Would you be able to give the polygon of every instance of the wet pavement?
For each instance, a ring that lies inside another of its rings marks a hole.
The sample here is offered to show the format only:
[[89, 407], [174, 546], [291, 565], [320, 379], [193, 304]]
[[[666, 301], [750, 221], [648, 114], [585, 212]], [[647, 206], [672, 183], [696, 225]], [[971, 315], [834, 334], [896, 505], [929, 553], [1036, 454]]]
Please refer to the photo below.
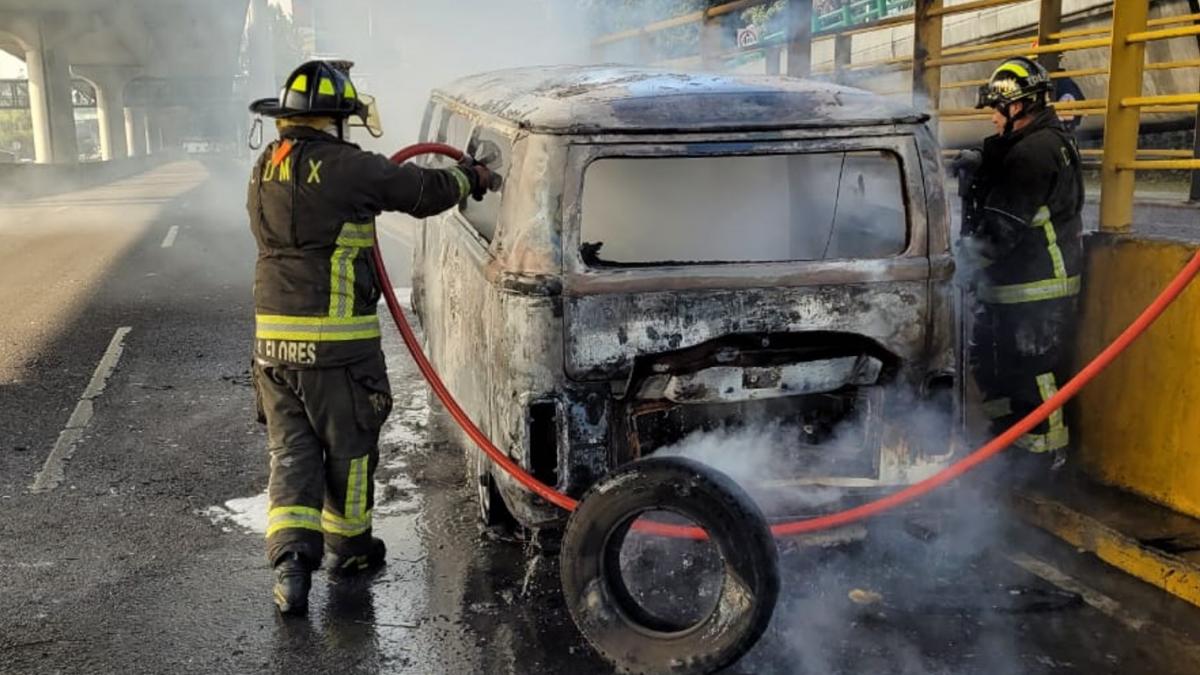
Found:
[[[0, 324], [0, 673], [611, 673], [570, 623], [558, 586], [553, 538], [518, 536], [481, 529], [459, 449], [429, 443], [425, 389], [393, 331], [385, 338], [397, 407], [384, 433], [376, 524], [389, 547], [388, 566], [370, 580], [336, 584], [318, 574], [308, 617], [283, 620], [275, 614], [262, 542], [266, 457], [263, 431], [254, 421], [248, 376], [253, 244], [244, 226], [242, 168], [228, 164], [176, 163], [118, 185], [28, 204], [0, 206], [0, 268], [17, 264], [32, 279], [58, 280], [64, 290], [44, 294], [0, 285], [0, 312], [23, 319]], [[985, 480], [973, 479], [913, 517], [880, 520], [858, 541], [824, 548], [782, 543], [783, 583], [779, 609], [763, 641], [731, 673], [1200, 673], [1200, 612], [1013, 521]], [[123, 351], [63, 472], [64, 482], [45, 492], [30, 491], [115, 333], [128, 326]], [[75, 228], [96, 233], [92, 251], [62, 251]], [[79, 221], [66, 221], [57, 198], [92, 203]], [[403, 269], [403, 250], [388, 255]]]

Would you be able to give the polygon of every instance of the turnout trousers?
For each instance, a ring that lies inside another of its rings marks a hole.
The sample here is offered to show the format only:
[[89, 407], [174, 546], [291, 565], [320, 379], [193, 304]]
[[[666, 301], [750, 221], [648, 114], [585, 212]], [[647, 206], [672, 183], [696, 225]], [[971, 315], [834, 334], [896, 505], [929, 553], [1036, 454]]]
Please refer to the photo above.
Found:
[[[999, 434], [1027, 415], [1056, 393], [1066, 377], [1076, 309], [1076, 298], [1067, 298], [1011, 304], [980, 303], [976, 306], [974, 328], [970, 353], [972, 369], [984, 398], [983, 411], [990, 422], [993, 435]], [[1032, 431], [1019, 438], [1013, 446], [1035, 453], [1064, 452], [1071, 440], [1063, 412], [1060, 408]]]
[[254, 378], [261, 418], [267, 424], [270, 464], [267, 556], [273, 566], [285, 552], [299, 552], [314, 568], [319, 565], [324, 549], [336, 555], [366, 555], [371, 538], [375, 470], [378, 462], [378, 436], [393, 404], [383, 355], [379, 353], [366, 360], [340, 367], [301, 369], [255, 361]]

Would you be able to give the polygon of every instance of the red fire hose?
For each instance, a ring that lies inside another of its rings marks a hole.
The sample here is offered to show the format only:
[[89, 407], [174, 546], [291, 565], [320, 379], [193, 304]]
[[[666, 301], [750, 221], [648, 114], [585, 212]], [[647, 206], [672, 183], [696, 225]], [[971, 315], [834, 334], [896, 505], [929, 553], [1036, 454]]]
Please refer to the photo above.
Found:
[[[932, 476], [889, 495], [856, 507], [817, 517], [772, 525], [775, 536], [795, 535], [829, 529], [854, 523], [879, 514], [916, 499], [966, 473], [996, 455], [1042, 422], [1074, 396], [1144, 333], [1200, 272], [1200, 251], [1189, 262], [1160, 294], [1120, 335], [1053, 396], [1024, 418], [982, 447]], [[376, 239], [373, 255], [385, 298], [396, 325], [421, 372], [452, 417], [489, 458], [526, 488], [549, 502], [569, 511], [574, 510], [578, 501], [537, 480], [496, 447], [472, 421], [455, 400], [423, 352], [396, 298]], [[420, 155], [441, 154], [457, 161], [464, 156], [460, 150], [444, 144], [424, 143], [410, 146], [390, 157], [393, 162], [402, 163]], [[638, 529], [643, 532], [686, 538], [705, 538], [705, 532], [698, 528], [655, 523], [643, 520], [638, 522]]]

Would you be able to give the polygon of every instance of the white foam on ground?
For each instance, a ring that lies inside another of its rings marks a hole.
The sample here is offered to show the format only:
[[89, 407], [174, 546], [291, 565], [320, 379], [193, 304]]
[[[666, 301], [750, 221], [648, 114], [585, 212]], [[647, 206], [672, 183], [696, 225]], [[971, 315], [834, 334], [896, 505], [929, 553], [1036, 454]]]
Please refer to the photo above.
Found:
[[221, 527], [225, 531], [231, 531], [231, 525], [250, 532], [265, 533], [268, 517], [268, 497], [266, 491], [254, 496], [229, 500], [223, 505], [213, 506], [201, 512], [215, 524]]
[[[411, 392], [398, 392], [394, 390], [395, 400], [392, 413], [381, 431], [380, 446], [397, 445], [407, 449], [427, 443], [427, 421], [430, 412], [424, 388]], [[399, 399], [403, 394], [407, 394], [407, 400]]]

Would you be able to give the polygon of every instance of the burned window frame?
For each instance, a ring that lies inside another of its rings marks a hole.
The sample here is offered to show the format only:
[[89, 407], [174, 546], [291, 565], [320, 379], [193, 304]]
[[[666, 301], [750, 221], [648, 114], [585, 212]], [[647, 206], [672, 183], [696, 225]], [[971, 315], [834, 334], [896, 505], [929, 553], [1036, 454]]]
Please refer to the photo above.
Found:
[[440, 116], [440, 111], [445, 110], [445, 106], [436, 101], [430, 101], [427, 105], [423, 113], [418, 136], [421, 142], [432, 142], [436, 139], [430, 134], [432, 130], [435, 134], [439, 129], [432, 129], [435, 112], [439, 112], [439, 127], [443, 122]]
[[[469, 154], [474, 152], [479, 142], [480, 133], [485, 133], [503, 142], [497, 144], [504, 159], [502, 163], [505, 167], [511, 164], [515, 140], [511, 133], [500, 127], [483, 123], [449, 106], [434, 102], [442, 107], [442, 118], [438, 125], [435, 142], [443, 143], [462, 149]], [[476, 222], [469, 211], [471, 203], [469, 196], [451, 210], [451, 217], [470, 234], [487, 250], [499, 236], [502, 223], [502, 216], [504, 188], [493, 196], [498, 199], [494, 222], [486, 224]], [[464, 137], [460, 143], [457, 137], [451, 139], [451, 131], [455, 126], [456, 122], [465, 125]], [[440, 162], [434, 161], [433, 166], [444, 166], [447, 159]]]
[[[502, 213], [504, 190], [503, 183], [500, 190], [486, 195], [483, 200], [494, 200], [495, 209], [491, 222], [482, 222], [487, 215], [473, 211], [477, 204], [483, 204], [469, 199], [459, 203], [457, 211], [483, 239], [490, 244], [499, 234]], [[500, 153], [500, 161], [492, 163], [492, 167], [502, 175], [509, 173], [511, 166], [514, 142], [512, 137], [498, 129], [482, 124], [475, 124], [470, 134], [466, 152], [472, 156], [477, 156], [480, 142], [484, 140], [495, 143]], [[489, 137], [481, 140], [481, 135], [485, 135]]]
[[[627, 143], [607, 145], [575, 145], [575, 158], [568, 160], [568, 180], [563, 203], [570, 203], [569, 215], [564, 215], [564, 260], [581, 271], [614, 271], [640, 269], [720, 268], [734, 266], [792, 266], [869, 261], [886, 261], [902, 258], [927, 257], [928, 222], [916, 222], [919, 209], [914, 206], [914, 196], [924, 197], [921, 171], [914, 138], [910, 135], [897, 133], [863, 138], [813, 137], [782, 138], [732, 144], [717, 141], [705, 143]], [[875, 152], [890, 156], [895, 160], [904, 206], [905, 244], [901, 251], [887, 256], [765, 260], [674, 260], [622, 262], [605, 260], [599, 257], [589, 260], [583, 242], [583, 198], [587, 173], [593, 163], [608, 159], [670, 159], [808, 155], [813, 154], [847, 154], [861, 152]], [[700, 152], [707, 145], [713, 152]]]

